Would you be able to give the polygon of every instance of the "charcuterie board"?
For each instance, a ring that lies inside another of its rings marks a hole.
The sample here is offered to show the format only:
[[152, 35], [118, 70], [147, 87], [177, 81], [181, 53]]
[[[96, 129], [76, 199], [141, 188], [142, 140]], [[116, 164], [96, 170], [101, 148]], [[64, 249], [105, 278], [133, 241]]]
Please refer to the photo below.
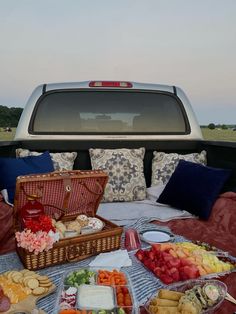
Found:
[[53, 283], [48, 276], [38, 274], [38, 273], [25, 269], [20, 271], [14, 270], [8, 271], [0, 275], [0, 313], [14, 314], [18, 313], [33, 314], [46, 314], [45, 312], [37, 308], [36, 305], [37, 301], [50, 294], [56, 290], [56, 287]]
[[29, 295], [27, 298], [16, 304], [12, 304], [10, 308], [7, 312], [4, 313], [9, 314], [16, 314], [20, 312], [20, 313], [29, 314], [34, 313], [34, 312], [31, 311], [36, 310], [37, 310], [37, 312], [35, 311], [35, 313], [40, 314], [45, 314], [47, 313], [42, 310], [37, 308], [36, 305], [37, 301], [46, 296], [52, 293], [56, 290], [56, 286], [53, 284], [46, 294], [44, 294], [39, 296]]

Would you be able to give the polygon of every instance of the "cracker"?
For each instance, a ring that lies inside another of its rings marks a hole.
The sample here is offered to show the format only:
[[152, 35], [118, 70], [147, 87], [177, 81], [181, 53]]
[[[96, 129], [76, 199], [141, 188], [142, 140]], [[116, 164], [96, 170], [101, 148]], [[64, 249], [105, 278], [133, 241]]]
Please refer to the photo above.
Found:
[[37, 275], [34, 271], [27, 270], [27, 272], [25, 272], [25, 276], [29, 276], [30, 275], [34, 276]]
[[44, 275], [39, 275], [37, 279], [40, 281], [49, 280], [48, 276]]
[[12, 277], [14, 274], [18, 274], [20, 272], [16, 271], [9, 271], [8, 275], [7, 273], [7, 278], [10, 279], [12, 279]]
[[30, 271], [28, 269], [24, 269], [20, 271], [23, 275], [24, 274]]
[[33, 288], [32, 293], [34, 295], [40, 295], [45, 293], [45, 288], [43, 287], [38, 287], [34, 289]]
[[33, 290], [38, 287], [39, 287], [39, 281], [37, 279], [33, 278], [31, 280], [30, 278], [27, 282], [27, 286]]
[[28, 277], [24, 277], [23, 279], [23, 283], [26, 287], [28, 285], [28, 281], [34, 279], [36, 279], [30, 276]]
[[16, 283], [20, 283], [20, 281], [22, 277], [22, 275], [20, 274], [16, 275], [18, 274], [14, 274], [13, 276], [12, 274], [12, 281]]
[[29, 295], [32, 293], [32, 289], [29, 288], [29, 287], [25, 287], [23, 288], [26, 294]]
[[33, 278], [37, 278], [38, 276], [38, 274], [34, 273], [26, 273], [24, 276], [24, 278], [30, 277]]
[[46, 283], [41, 283], [39, 284], [41, 288], [42, 287], [48, 287], [48, 288], [52, 286], [52, 283], [50, 282]]
[[52, 281], [48, 278], [49, 279], [45, 279], [43, 280], [39, 279], [37, 280], [41, 283], [47, 283]]
[[23, 280], [25, 278], [22, 277], [20, 278], [19, 279], [19, 283], [23, 285], [24, 285]]

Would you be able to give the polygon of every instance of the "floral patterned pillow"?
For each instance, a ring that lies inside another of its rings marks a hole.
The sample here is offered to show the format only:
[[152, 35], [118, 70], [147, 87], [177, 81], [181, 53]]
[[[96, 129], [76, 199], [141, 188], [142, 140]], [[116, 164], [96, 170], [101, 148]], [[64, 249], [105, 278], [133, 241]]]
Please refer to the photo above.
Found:
[[206, 151], [202, 151], [201, 153], [194, 153], [183, 155], [182, 155], [175, 153], [167, 153], [154, 151], [153, 154], [154, 156], [152, 162], [152, 181], [151, 186], [162, 184], [166, 185], [171, 176], [175, 170], [178, 164], [179, 160], [183, 160], [197, 163], [205, 165], [207, 164]]
[[[54, 169], [58, 171], [68, 170], [72, 170], [73, 169], [74, 161], [75, 160], [77, 156], [77, 152], [62, 152], [60, 153], [50, 153], [51, 158], [53, 163]], [[16, 155], [17, 159], [19, 157], [36, 156], [40, 155], [43, 153], [32, 151], [31, 151], [27, 149], [18, 148], [17, 150], [16, 148]]]
[[143, 170], [143, 160], [145, 152], [145, 148], [133, 149], [127, 149], [90, 149], [89, 151], [92, 165], [92, 169], [98, 169], [103, 170], [107, 173], [109, 177], [108, 182], [105, 189], [103, 200], [105, 202], [131, 201], [142, 200], [146, 198], [146, 184], [144, 175]]

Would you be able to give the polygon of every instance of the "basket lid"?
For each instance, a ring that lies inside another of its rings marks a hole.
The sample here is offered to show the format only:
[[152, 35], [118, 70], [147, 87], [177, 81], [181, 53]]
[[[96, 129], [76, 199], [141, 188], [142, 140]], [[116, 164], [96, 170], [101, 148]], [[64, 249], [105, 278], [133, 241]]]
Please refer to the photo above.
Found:
[[73, 170], [71, 171], [65, 171], [57, 172], [57, 171], [45, 174], [38, 174], [21, 176], [17, 177], [16, 184], [16, 190], [14, 202], [14, 209], [15, 213], [19, 213], [20, 209], [29, 201], [29, 195], [37, 195], [37, 198], [44, 207], [45, 213], [53, 218], [57, 214], [61, 215], [63, 212], [65, 217], [81, 214], [86, 214], [90, 216], [95, 216], [100, 202], [104, 193], [104, 189], [108, 179], [108, 175], [104, 172], [99, 170], [91, 170], [87, 171]]

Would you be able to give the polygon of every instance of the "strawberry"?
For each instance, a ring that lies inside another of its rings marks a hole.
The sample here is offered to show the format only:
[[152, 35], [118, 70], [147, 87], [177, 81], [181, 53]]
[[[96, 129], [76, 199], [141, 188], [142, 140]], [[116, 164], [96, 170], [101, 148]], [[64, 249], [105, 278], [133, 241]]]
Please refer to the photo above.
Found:
[[149, 267], [148, 268], [153, 272], [156, 267], [155, 265], [155, 261], [154, 263], [153, 261], [149, 263]]
[[135, 255], [141, 262], [143, 260], [145, 255], [143, 250], [141, 249], [139, 249], [135, 254]]
[[193, 265], [192, 262], [184, 258], [181, 258], [180, 261], [181, 266], [189, 266]]
[[190, 279], [195, 279], [199, 277], [200, 275], [198, 268], [194, 265], [190, 266], [184, 266], [183, 269], [185, 273], [188, 277]]
[[148, 259], [144, 259], [146, 260], [143, 260], [143, 264], [148, 268], [149, 268], [151, 261], [148, 260]]
[[163, 265], [162, 267], [161, 265], [161, 271], [164, 273], [166, 273], [167, 268], [165, 268], [167, 267]]
[[181, 263], [180, 259], [176, 258], [172, 258], [172, 260], [169, 260], [170, 267], [174, 267], [179, 268]]
[[160, 277], [160, 276], [162, 272], [161, 268], [159, 267], [155, 267], [154, 271], [153, 271], [156, 276], [159, 277]]
[[162, 280], [162, 282], [166, 284], [170, 284], [174, 282], [174, 279], [168, 275], [164, 274], [162, 274], [158, 277]]
[[160, 252], [161, 250], [161, 245], [157, 243], [158, 244], [152, 244], [152, 249], [157, 252]]
[[149, 257], [153, 262], [155, 258], [155, 255], [153, 251], [149, 251]]
[[171, 274], [177, 271], [177, 268], [175, 267], [171, 267], [173, 268], [169, 268], [169, 273]]
[[180, 280], [188, 280], [189, 278], [187, 274], [185, 273], [184, 268], [185, 267], [181, 267], [180, 266], [179, 271]]

